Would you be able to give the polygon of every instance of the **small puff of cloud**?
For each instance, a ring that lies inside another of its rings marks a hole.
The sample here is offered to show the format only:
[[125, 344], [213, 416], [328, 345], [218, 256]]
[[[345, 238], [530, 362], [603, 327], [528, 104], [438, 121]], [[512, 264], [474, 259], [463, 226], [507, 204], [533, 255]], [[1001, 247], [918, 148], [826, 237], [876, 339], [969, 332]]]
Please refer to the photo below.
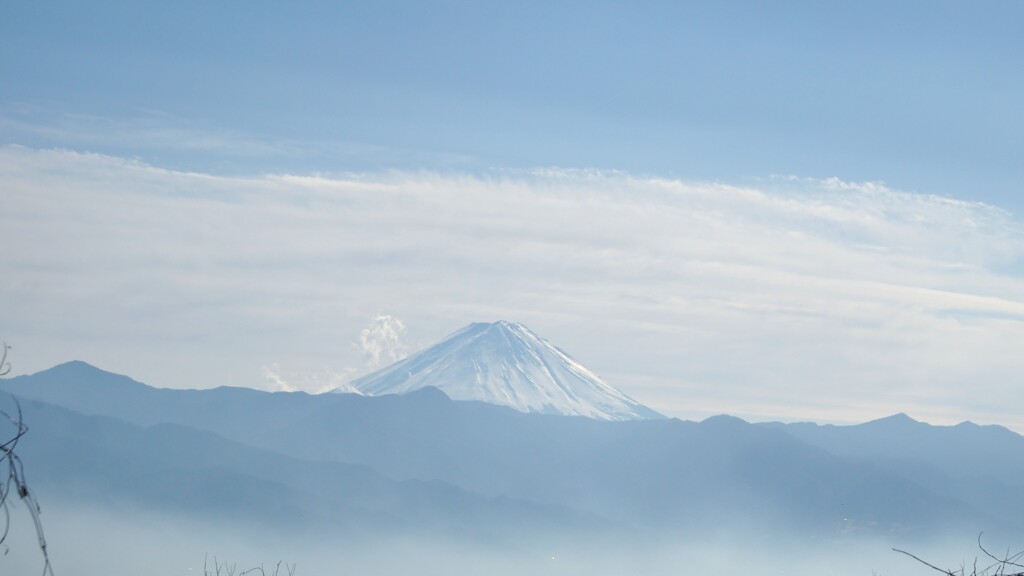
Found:
[[276, 391], [293, 392], [297, 389], [288, 383], [282, 376], [280, 372], [281, 370], [279, 364], [273, 364], [262, 366], [263, 375], [265, 379], [270, 386], [271, 390]]
[[361, 330], [359, 340], [359, 347], [366, 358], [368, 366], [375, 369], [383, 364], [397, 361], [403, 359], [407, 356], [407, 348], [401, 340], [406, 328], [404, 324], [399, 318], [385, 314], [379, 314], [368, 326]]
[[327, 368], [319, 372], [301, 374], [285, 377], [281, 367], [277, 362], [261, 366], [268, 390], [275, 392], [302, 392], [317, 394], [334, 391], [359, 394], [361, 392], [346, 383], [356, 369], [352, 368], [345, 368], [340, 372]]

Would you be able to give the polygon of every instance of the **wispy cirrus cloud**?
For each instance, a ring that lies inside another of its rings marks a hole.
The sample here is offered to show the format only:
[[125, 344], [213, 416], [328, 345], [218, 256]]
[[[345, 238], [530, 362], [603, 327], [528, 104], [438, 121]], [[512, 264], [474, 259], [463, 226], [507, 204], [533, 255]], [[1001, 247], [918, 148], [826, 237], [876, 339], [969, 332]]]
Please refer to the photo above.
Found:
[[160, 162], [162, 166], [184, 171], [195, 170], [242, 173], [256, 169], [264, 171], [275, 167], [333, 165], [393, 167], [412, 165], [471, 166], [480, 163], [476, 159], [463, 155], [379, 146], [362, 142], [284, 139], [235, 129], [202, 127], [184, 118], [158, 110], [135, 110], [129, 115], [115, 117], [81, 113], [59, 112], [31, 105], [15, 105], [0, 103], [0, 145], [29, 143], [36, 148], [63, 148], [90, 151]]
[[[366, 369], [366, 349], [382, 362], [438, 339], [469, 322], [505, 318], [524, 322], [627, 392], [664, 412], [691, 418], [724, 411], [752, 417], [858, 420], [902, 410], [925, 419], [1003, 421], [1024, 430], [1024, 422], [1005, 408], [1024, 397], [1012, 384], [1024, 368], [1015, 349], [1024, 336], [1024, 225], [996, 206], [892, 190], [883, 184], [777, 177], [747, 186], [693, 182], [604, 171], [551, 169], [478, 173], [386, 172], [351, 174], [270, 174], [239, 177], [177, 171], [112, 156], [11, 146], [0, 149], [2, 270], [0, 323], [25, 354], [18, 369], [29, 371], [78, 356], [157, 385], [251, 384], [266, 376], [260, 368], [280, 364], [297, 374], [357, 375]], [[388, 310], [407, 332], [392, 321], [365, 326], [376, 310]], [[297, 388], [323, 387], [308, 377], [282, 379]]]

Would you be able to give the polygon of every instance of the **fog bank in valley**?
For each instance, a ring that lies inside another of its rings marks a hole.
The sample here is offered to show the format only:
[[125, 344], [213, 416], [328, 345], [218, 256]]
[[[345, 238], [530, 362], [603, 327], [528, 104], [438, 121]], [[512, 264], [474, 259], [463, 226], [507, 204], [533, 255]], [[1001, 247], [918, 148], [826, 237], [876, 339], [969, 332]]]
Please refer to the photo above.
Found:
[[[603, 576], [638, 574], [666, 576], [754, 572], [764, 575], [794, 576], [927, 574], [931, 570], [889, 548], [904, 548], [938, 565], [953, 568], [973, 559], [977, 551], [970, 535], [948, 535], [924, 541], [908, 541], [900, 537], [844, 537], [840, 535], [811, 539], [794, 534], [730, 532], [704, 536], [656, 535], [606, 537], [548, 533], [527, 533], [495, 542], [406, 534], [356, 536], [330, 533], [291, 535], [222, 518], [177, 516], [139, 509], [87, 507], [66, 503], [48, 496], [43, 515], [55, 573], [82, 576], [108, 576], [112, 574], [145, 574], [149, 576], [192, 576], [203, 573], [204, 560], [212, 573], [215, 561], [237, 566], [238, 571], [262, 565], [270, 571], [279, 561], [296, 564], [296, 576], [344, 575], [349, 574], [440, 576], [480, 575]], [[12, 510], [12, 531], [9, 551], [2, 559], [5, 574], [36, 574], [41, 568], [41, 559], [25, 512], [16, 505]], [[992, 535], [987, 541], [995, 551], [1016, 545]]]

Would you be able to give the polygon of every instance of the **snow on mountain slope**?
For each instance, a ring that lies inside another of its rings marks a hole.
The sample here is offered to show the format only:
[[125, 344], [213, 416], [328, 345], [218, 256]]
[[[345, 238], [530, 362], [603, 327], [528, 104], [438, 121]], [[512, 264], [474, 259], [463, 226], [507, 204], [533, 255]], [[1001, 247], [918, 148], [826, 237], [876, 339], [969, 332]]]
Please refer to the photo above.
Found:
[[663, 417], [606, 383], [567, 354], [520, 324], [504, 321], [491, 323], [474, 323], [452, 334], [440, 343], [385, 368], [355, 380], [350, 385], [367, 395], [402, 394], [428, 386], [439, 388], [452, 399], [481, 401], [510, 407], [523, 412], [576, 415], [605, 420], [625, 420]]

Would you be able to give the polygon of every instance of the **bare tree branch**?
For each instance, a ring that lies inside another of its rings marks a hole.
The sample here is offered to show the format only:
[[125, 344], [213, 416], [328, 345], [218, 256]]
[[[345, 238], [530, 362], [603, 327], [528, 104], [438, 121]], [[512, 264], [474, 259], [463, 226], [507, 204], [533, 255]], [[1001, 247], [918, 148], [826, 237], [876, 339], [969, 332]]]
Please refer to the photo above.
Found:
[[962, 563], [960, 569], [955, 571], [938, 567], [906, 551], [893, 548], [893, 551], [909, 556], [924, 565], [949, 576], [1024, 576], [1024, 571], [1012, 571], [1011, 568], [1024, 568], [1024, 565], [1017, 562], [1024, 555], [1024, 551], [1011, 555], [1009, 550], [1003, 558], [997, 557], [984, 547], [981, 538], [983, 534], [979, 533], [977, 545], [984, 555], [991, 559], [992, 563], [978, 572], [978, 557], [974, 558], [972, 572], [968, 575], [966, 571], [966, 564]]
[[12, 347], [5, 342], [2, 342], [2, 357], [0, 357], [0, 376], [7, 375], [10, 371], [11, 367], [7, 360], [7, 356], [8, 350]]
[[[23, 463], [15, 449], [21, 439], [28, 431], [28, 427], [24, 422], [22, 408], [16, 397], [12, 397], [16, 409], [10, 413], [0, 409], [0, 419], [6, 419], [13, 428], [13, 435], [0, 444], [0, 507], [3, 517], [3, 528], [0, 532], [0, 546], [5, 552], [4, 543], [9, 535], [11, 527], [11, 504], [10, 495], [15, 494], [24, 503], [32, 518], [39, 547], [43, 557], [43, 576], [54, 576], [48, 553], [47, 545], [40, 517], [41, 509], [26, 481]], [[0, 376], [10, 372], [10, 365], [7, 361], [7, 354], [10, 347], [5, 341], [0, 352]]]
[[[279, 561], [274, 568], [273, 572], [268, 573], [263, 564], [238, 572], [239, 576], [244, 576], [248, 575], [255, 576], [280, 576], [282, 565], [289, 576], [294, 576], [298, 564]], [[204, 565], [203, 576], [221, 576], [222, 572], [227, 576], [234, 576], [238, 564], [229, 564], [226, 562], [221, 563], [215, 555], [213, 560], [212, 573], [208, 561], [208, 553], [204, 558]]]
[[918, 557], [906, 551], [894, 548], [891, 549], [894, 551], [906, 555], [931, 568], [937, 571], [950, 576], [958, 576], [958, 573], [949, 570], [943, 569], [933, 565]]

